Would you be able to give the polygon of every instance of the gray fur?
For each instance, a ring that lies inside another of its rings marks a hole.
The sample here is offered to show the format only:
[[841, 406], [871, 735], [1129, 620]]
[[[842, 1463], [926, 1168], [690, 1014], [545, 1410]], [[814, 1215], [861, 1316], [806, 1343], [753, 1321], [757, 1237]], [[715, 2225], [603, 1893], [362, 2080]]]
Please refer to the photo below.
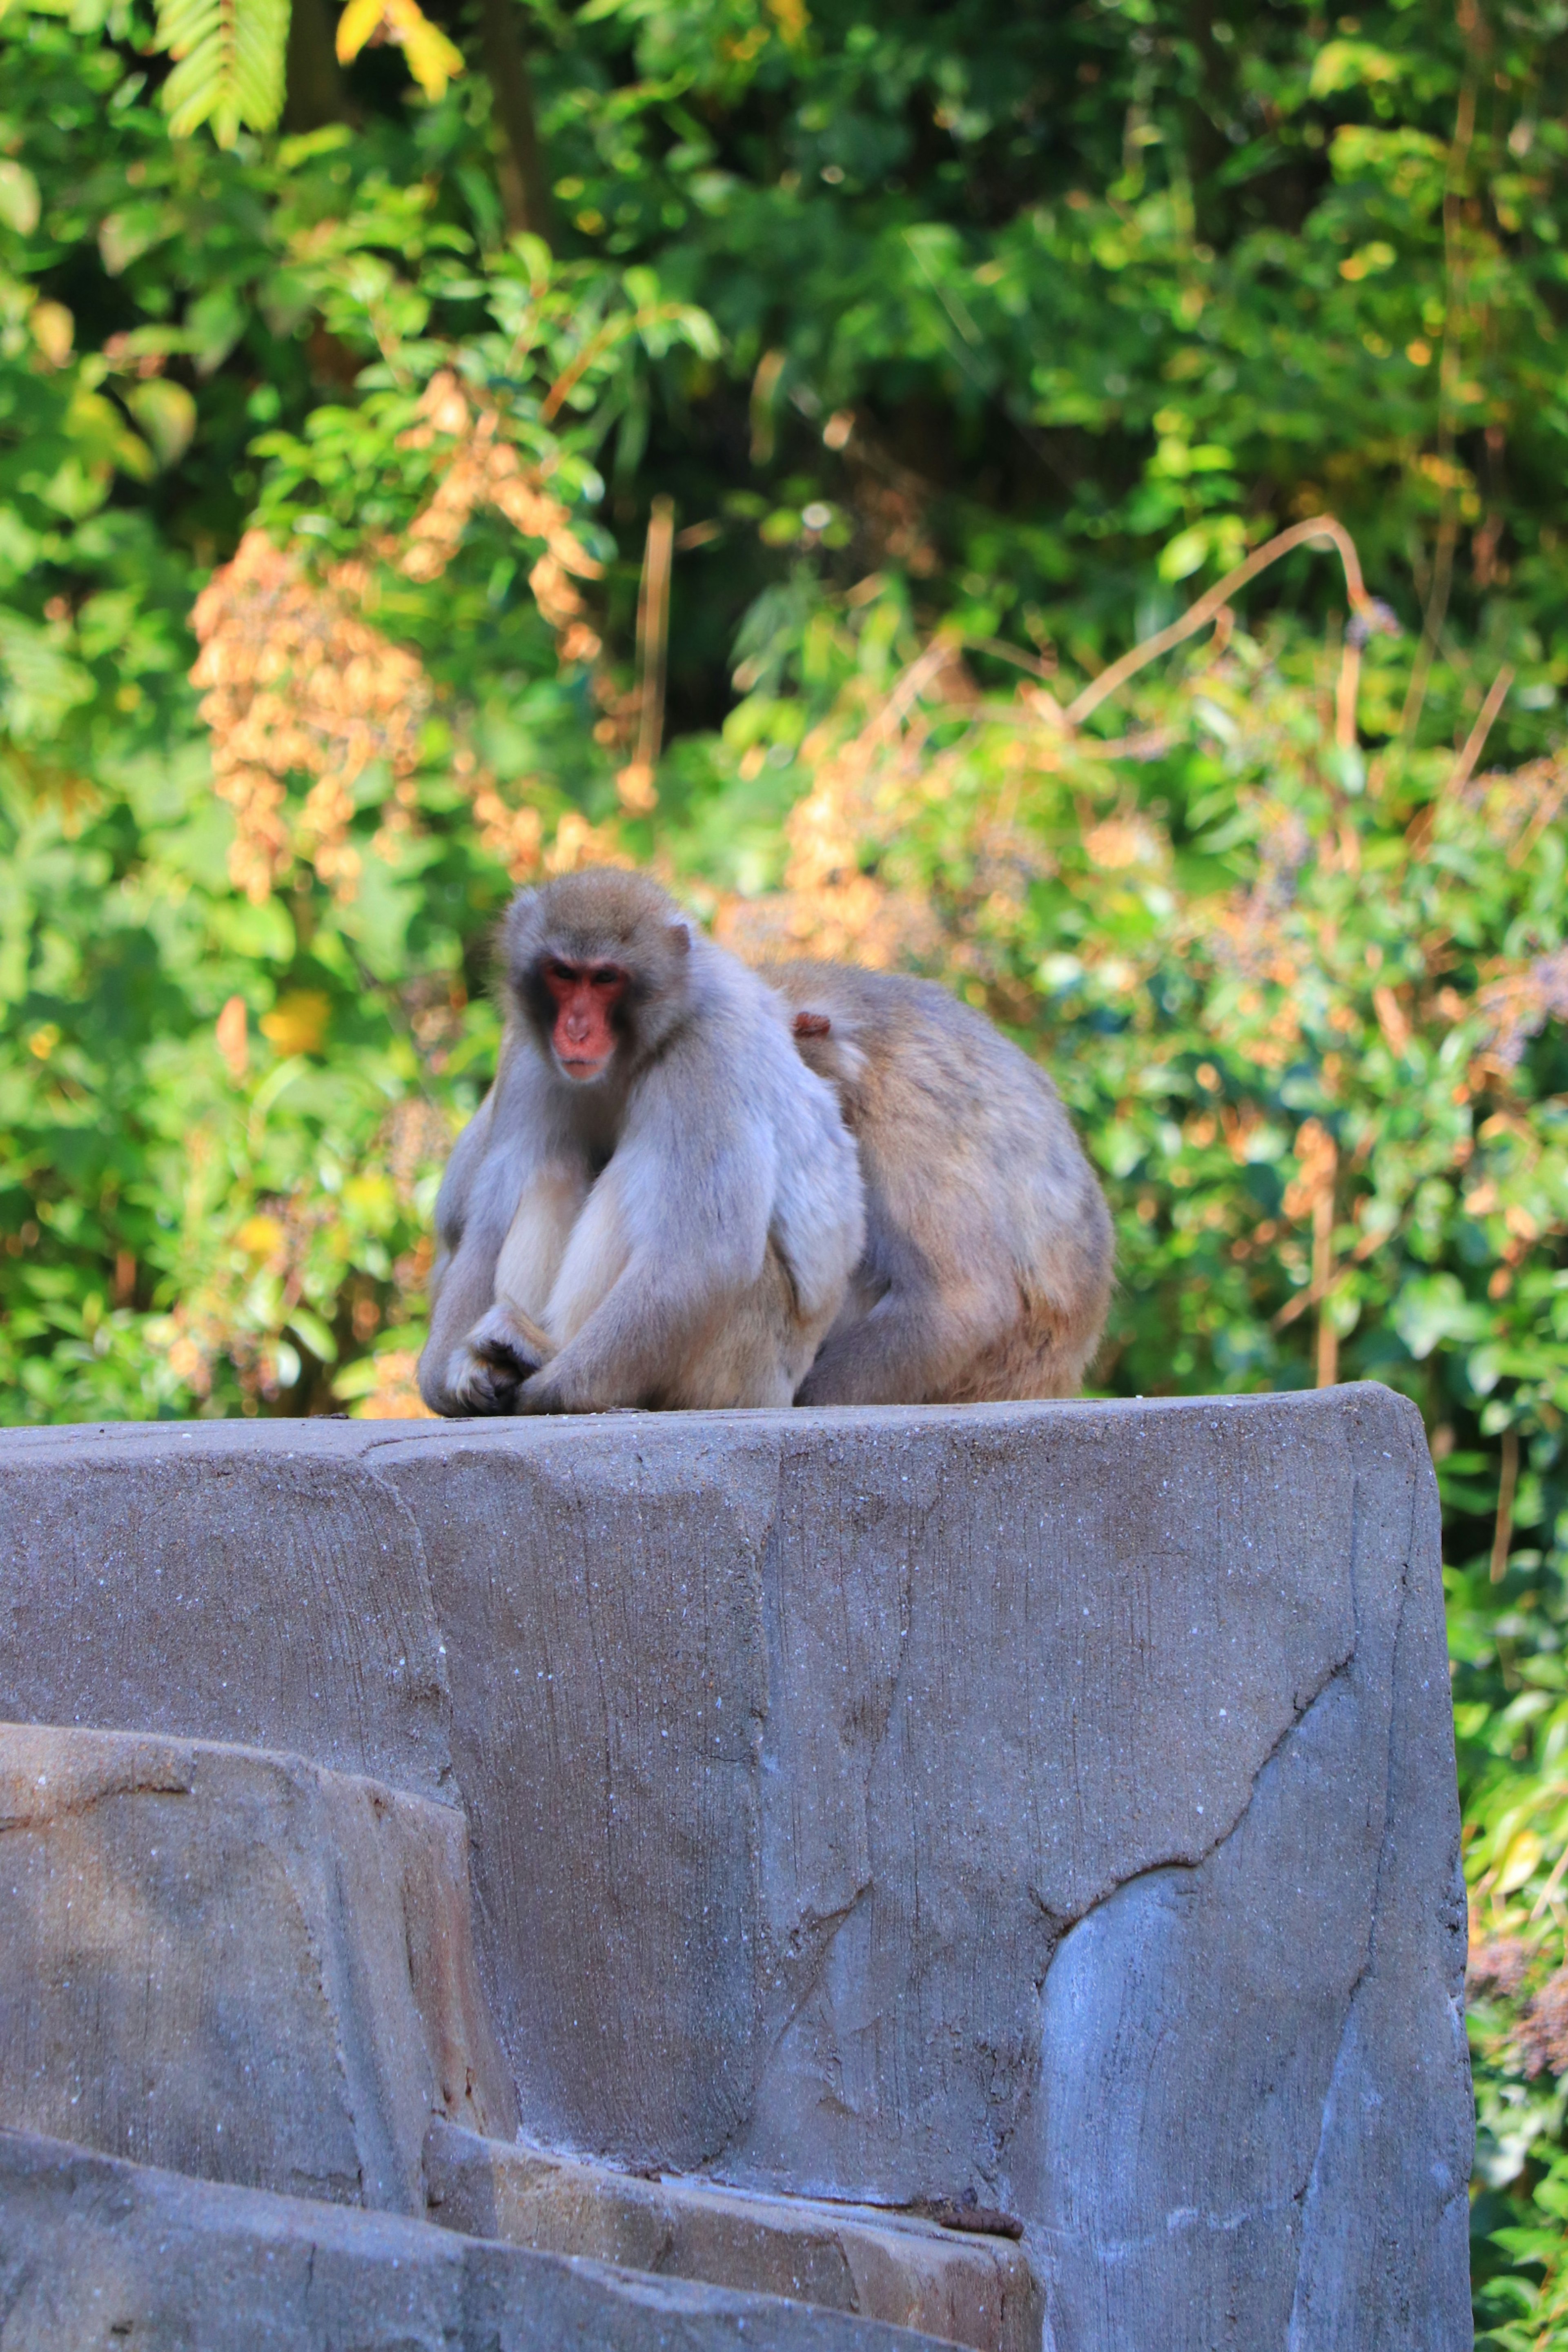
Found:
[[[859, 1173], [833, 1093], [795, 1055], [785, 1007], [758, 977], [685, 921], [676, 905], [646, 876], [594, 869], [519, 894], [504, 925], [506, 1025], [496, 1083], [452, 1154], [438, 1198], [431, 1331], [419, 1370], [425, 1401], [442, 1414], [787, 1404], [840, 1307], [865, 1234]], [[550, 957], [574, 963], [616, 962], [632, 973], [617, 1047], [604, 1076], [584, 1084], [565, 1077], [552, 1053], [536, 976]]]

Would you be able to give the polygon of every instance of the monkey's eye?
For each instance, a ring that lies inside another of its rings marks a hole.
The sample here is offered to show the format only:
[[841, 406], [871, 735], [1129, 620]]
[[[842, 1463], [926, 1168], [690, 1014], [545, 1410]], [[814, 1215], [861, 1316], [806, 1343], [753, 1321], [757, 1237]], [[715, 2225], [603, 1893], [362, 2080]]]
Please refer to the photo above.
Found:
[[625, 977], [620, 968], [613, 965], [603, 965], [594, 969], [590, 976], [592, 984], [600, 988], [616, 987], [621, 984]]
[[550, 982], [568, 988], [577, 982], [579, 974], [574, 968], [556, 959], [552, 958], [546, 961], [544, 967], [544, 977]]

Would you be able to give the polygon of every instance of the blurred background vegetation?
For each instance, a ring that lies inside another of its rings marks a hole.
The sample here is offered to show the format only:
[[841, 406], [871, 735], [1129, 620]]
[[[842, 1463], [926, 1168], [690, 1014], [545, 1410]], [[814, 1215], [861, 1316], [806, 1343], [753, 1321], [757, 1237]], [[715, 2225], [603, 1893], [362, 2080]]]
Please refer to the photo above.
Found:
[[[1417, 1400], [1441, 1477], [1472, 1927], [1477, 2321], [1493, 2347], [1568, 2346], [1568, 1035], [1563, 691], [1568, 680], [1568, 13], [1558, 0], [1319, 14], [1313, 1], [1061, 0], [1031, 10], [988, 0], [15, 0], [0, 16], [0, 1410], [10, 1420], [413, 1410], [437, 1170], [493, 1066], [488, 938], [515, 881], [600, 857], [652, 862], [743, 953], [798, 944], [940, 974], [1050, 1063], [1103, 1171], [1119, 1221], [1121, 1286], [1097, 1381], [1113, 1393], [1269, 1388], [1377, 1376]], [[1125, 676], [1117, 660], [1197, 610], [1205, 625]]]

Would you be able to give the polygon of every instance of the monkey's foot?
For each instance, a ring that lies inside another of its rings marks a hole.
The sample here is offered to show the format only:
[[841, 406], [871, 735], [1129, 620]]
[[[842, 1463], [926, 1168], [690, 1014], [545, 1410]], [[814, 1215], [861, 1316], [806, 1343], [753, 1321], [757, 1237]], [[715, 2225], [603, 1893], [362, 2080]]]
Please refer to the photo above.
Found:
[[543, 1334], [524, 1333], [507, 1309], [499, 1306], [492, 1307], [468, 1335], [465, 1345], [467, 1353], [516, 1387], [539, 1370], [547, 1358]]
[[513, 1413], [523, 1374], [508, 1366], [477, 1357], [467, 1345], [454, 1353], [448, 1371], [447, 1388], [452, 1400], [449, 1411], [458, 1415], [504, 1415]]

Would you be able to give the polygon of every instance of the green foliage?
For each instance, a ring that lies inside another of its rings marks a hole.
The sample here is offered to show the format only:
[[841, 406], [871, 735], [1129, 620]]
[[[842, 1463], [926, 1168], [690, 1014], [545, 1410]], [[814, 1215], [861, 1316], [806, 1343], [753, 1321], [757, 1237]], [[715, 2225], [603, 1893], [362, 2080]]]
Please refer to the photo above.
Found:
[[[320, 0], [297, 0], [283, 91], [283, 0], [172, 9], [83, 0], [0, 16], [0, 1372], [9, 1420], [410, 1407], [437, 1170], [494, 1066], [486, 940], [516, 876], [602, 854], [654, 859], [742, 946], [798, 939], [934, 970], [1050, 1061], [1108, 1179], [1122, 1278], [1100, 1381], [1119, 1392], [1304, 1385], [1326, 1372], [1386, 1379], [1418, 1400], [1440, 1464], [1477, 1974], [1477, 2298], [1487, 2343], [1566, 2347], [1568, 1496], [1568, 1093], [1564, 848], [1564, 65], [1558, 16], [1543, 5], [1320, 19], [1295, 3], [1215, 18], [1149, 0], [1028, 11], [970, 0], [873, 12], [842, 0], [595, 0], [574, 11], [357, 10], [353, 65], [340, 89]], [[1247, 587], [1217, 636], [1145, 671], [1077, 731], [1060, 712], [1090, 677], [1281, 528], [1331, 509], [1405, 634], [1373, 636], [1352, 680], [1339, 567], [1302, 549]], [[640, 774], [637, 609], [653, 500], [676, 507], [664, 753]], [[1490, 730], [1478, 782], [1456, 758], [1493, 686]]]
[[242, 126], [256, 131], [271, 131], [281, 112], [289, 15], [288, 0], [158, 0], [158, 42], [177, 63], [163, 90], [173, 136], [184, 137], [208, 122], [220, 147], [232, 148]]

